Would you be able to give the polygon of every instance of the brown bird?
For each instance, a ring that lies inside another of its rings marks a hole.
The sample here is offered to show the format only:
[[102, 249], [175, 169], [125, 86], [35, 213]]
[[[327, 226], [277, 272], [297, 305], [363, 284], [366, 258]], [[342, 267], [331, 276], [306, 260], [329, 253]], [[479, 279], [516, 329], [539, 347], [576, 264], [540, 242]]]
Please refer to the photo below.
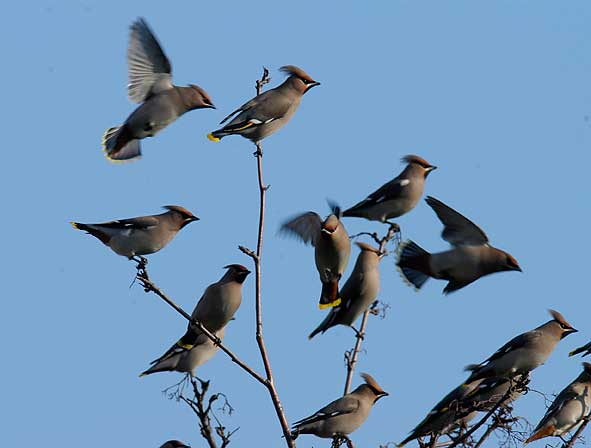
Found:
[[467, 383], [489, 378], [510, 378], [528, 373], [543, 364], [551, 354], [560, 340], [569, 335], [578, 331], [570, 325], [560, 313], [554, 310], [548, 310], [553, 319], [530, 331], [520, 334], [501, 347], [481, 364], [475, 364], [465, 367], [472, 372], [467, 381]]
[[152, 137], [188, 111], [204, 108], [215, 108], [208, 94], [201, 88], [192, 84], [186, 87], [180, 87], [172, 84], [172, 69], [169, 61], [155, 36], [144, 19], [140, 18], [132, 24], [127, 55], [129, 70], [128, 96], [132, 102], [141, 103], [122, 125], [108, 129], [103, 136], [103, 149], [108, 159], [112, 161], [130, 160], [141, 157], [140, 140], [147, 137]]
[[352, 272], [339, 293], [341, 300], [341, 304], [331, 309], [326, 317], [314, 331], [309, 336], [310, 340], [317, 334], [321, 332], [323, 333], [333, 326], [340, 325], [344, 325], [349, 326], [357, 332], [353, 325], [359, 316], [374, 302], [377, 297], [380, 283], [379, 264], [383, 254], [377, 248], [365, 243], [357, 242], [356, 245], [361, 249]]
[[408, 164], [403, 171], [395, 178], [382, 186], [359, 203], [343, 212], [344, 217], [359, 217], [382, 222], [386, 222], [390, 219], [396, 218], [405, 214], [414, 208], [420, 199], [423, 193], [425, 181], [430, 172], [437, 168], [419, 156], [413, 155], [406, 155], [401, 159]]
[[322, 289], [319, 304], [320, 309], [339, 305], [342, 301], [338, 296], [339, 282], [347, 266], [350, 254], [350, 238], [340, 218], [340, 210], [337, 206], [333, 206], [333, 212], [323, 221], [317, 213], [311, 211], [294, 217], [281, 225], [280, 232], [290, 234], [315, 247], [315, 261], [322, 285]]
[[69, 223], [76, 229], [85, 231], [92, 235], [109, 247], [118, 254], [133, 260], [137, 256], [149, 255], [162, 249], [173, 239], [180, 230], [190, 223], [200, 219], [183, 207], [174, 205], [162, 207], [169, 211], [161, 214], [124, 219], [94, 224], [86, 224], [75, 222]]
[[556, 398], [532, 434], [525, 442], [526, 444], [536, 440], [550, 436], [559, 436], [573, 429], [582, 423], [583, 419], [589, 415], [591, 403], [591, 364], [584, 362], [583, 365], [584, 371], [564, 389], [560, 393]]
[[509, 271], [522, 271], [514, 257], [508, 253], [489, 245], [488, 237], [477, 225], [459, 213], [435, 198], [428, 196], [425, 201], [435, 212], [444, 225], [442, 237], [454, 247], [447, 251], [433, 254], [429, 253], [410, 240], [400, 245], [397, 265], [402, 276], [408, 283], [419, 290], [430, 277], [449, 281], [442, 293], [446, 294], [462, 288], [482, 277], [496, 272]]
[[216, 142], [228, 135], [240, 135], [256, 143], [278, 130], [288, 122], [299, 107], [303, 95], [313, 87], [321, 84], [314, 80], [300, 68], [292, 65], [283, 66], [280, 70], [288, 74], [288, 78], [279, 86], [264, 92], [249, 101], [223, 119], [220, 124], [224, 123], [232, 117], [236, 115], [231, 121], [222, 128], [207, 134], [209, 139]]

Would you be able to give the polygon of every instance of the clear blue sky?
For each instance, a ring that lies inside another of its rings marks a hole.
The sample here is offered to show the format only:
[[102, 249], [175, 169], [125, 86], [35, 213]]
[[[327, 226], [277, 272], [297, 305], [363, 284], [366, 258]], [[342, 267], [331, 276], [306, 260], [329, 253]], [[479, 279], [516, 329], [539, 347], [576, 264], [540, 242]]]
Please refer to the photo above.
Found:
[[[253, 85], [263, 65], [270, 67], [274, 86], [284, 78], [276, 69], [285, 64], [299, 65], [323, 85], [310, 91], [290, 124], [265, 141], [265, 175], [269, 190], [264, 262], [264, 305], [265, 333], [278, 388], [290, 422], [305, 416], [341, 394], [344, 380], [343, 351], [353, 344], [353, 333], [340, 327], [310, 342], [305, 337], [324, 315], [315, 307], [320, 289], [311, 248], [275, 235], [282, 220], [295, 213], [310, 210], [325, 214], [327, 196], [348, 207], [401, 171], [400, 156], [415, 152], [441, 168], [428, 178], [426, 193], [445, 201], [482, 226], [494, 245], [513, 253], [525, 272], [493, 275], [447, 297], [440, 295], [445, 283], [430, 280], [418, 294], [401, 282], [392, 257], [383, 260], [381, 298], [392, 306], [386, 320], [371, 320], [358, 371], [369, 371], [391, 395], [377, 404], [366, 424], [352, 436], [358, 447], [374, 447], [389, 440], [399, 442], [441, 397], [464, 379], [463, 365], [483, 360], [511, 337], [549, 320], [546, 308], [557, 308], [581, 332], [564, 340], [546, 365], [534, 371], [532, 387], [548, 392], [560, 391], [580, 370], [580, 360], [565, 357], [569, 350], [591, 339], [591, 305], [586, 288], [589, 271], [589, 167], [591, 163], [591, 3], [583, 1], [414, 2], [227, 2], [59, 1], [7, 3], [0, 21], [3, 60], [2, 130], [3, 269], [0, 323], [3, 391], [1, 445], [110, 447], [114, 446], [155, 447], [173, 437], [203, 447], [193, 415], [181, 404], [167, 400], [159, 391], [180, 379], [176, 373], [136, 377], [182, 333], [186, 322], [154, 296], [130, 286], [134, 265], [68, 225], [69, 219], [92, 222], [159, 212], [161, 204], [182, 204], [203, 219], [185, 229], [166, 249], [150, 258], [150, 276], [185, 309], [191, 310], [205, 287], [220, 277], [226, 263], [250, 263], [236, 245], [255, 246], [258, 207], [253, 146], [237, 136], [214, 144], [205, 137], [226, 114], [254, 95]], [[125, 57], [129, 25], [138, 15], [147, 18], [171, 60], [176, 84], [196, 83], [208, 91], [218, 109], [191, 112], [156, 137], [143, 142], [144, 158], [135, 164], [111, 165], [103, 157], [99, 145], [104, 129], [122, 122], [134, 107], [126, 97], [127, 69]], [[237, 412], [223, 420], [228, 428], [240, 427], [230, 446], [282, 446], [280, 429], [265, 391], [220, 353], [198, 372], [212, 381], [212, 390], [226, 392]], [[227, 331], [226, 344], [262, 371], [254, 339], [254, 282], [247, 279], [243, 305]], [[399, 221], [405, 235], [432, 251], [446, 249], [435, 214], [423, 203]], [[518, 402], [515, 410], [535, 423], [543, 413], [543, 401], [532, 393]], [[347, 218], [349, 232], [383, 230], [379, 224]], [[298, 447], [329, 446], [329, 442], [302, 435]]]

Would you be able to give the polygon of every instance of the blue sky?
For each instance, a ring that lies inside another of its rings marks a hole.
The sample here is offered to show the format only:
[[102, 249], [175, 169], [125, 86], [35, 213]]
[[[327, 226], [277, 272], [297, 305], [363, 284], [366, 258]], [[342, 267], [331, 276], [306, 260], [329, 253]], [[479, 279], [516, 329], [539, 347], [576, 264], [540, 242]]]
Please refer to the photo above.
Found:
[[[204, 137], [227, 114], [252, 96], [262, 65], [270, 67], [273, 87], [284, 79], [277, 69], [284, 64], [297, 64], [323, 84], [307, 93], [293, 121], [265, 142], [265, 181], [270, 184], [264, 258], [264, 329], [280, 395], [290, 422], [305, 416], [340, 395], [344, 381], [343, 351], [353, 345], [353, 331], [340, 327], [310, 341], [305, 337], [325, 315], [316, 308], [319, 286], [311, 248], [275, 235], [282, 220], [307, 209], [327, 214], [326, 197], [350, 206], [401, 171], [400, 156], [416, 152], [440, 168], [429, 177], [426, 192], [458, 209], [485, 229], [493, 244], [514, 254], [525, 272], [492, 275], [450, 296], [440, 295], [445, 283], [430, 280], [418, 294], [401, 282], [392, 256], [383, 260], [381, 298], [391, 306], [386, 320], [371, 319], [358, 370], [372, 373], [390, 395], [378, 403], [366, 424], [351, 436], [358, 446], [369, 447], [390, 441], [399, 442], [445, 393], [464, 379], [463, 365], [483, 360], [507, 340], [550, 319], [545, 310], [556, 307], [581, 332], [564, 340], [547, 363], [534, 372], [532, 388], [555, 393], [580, 372], [580, 360], [566, 357], [569, 350], [591, 339], [591, 326], [586, 325], [591, 308], [585, 285], [588, 272], [589, 187], [586, 174], [591, 163], [591, 4], [581, 1], [336, 2], [300, 3], [92, 1], [11, 2], [0, 18], [0, 35], [4, 60], [2, 197], [3, 201], [3, 310], [0, 314], [0, 346], [4, 358], [1, 444], [112, 446], [156, 447], [171, 437], [202, 447], [195, 420], [187, 408], [162, 396], [161, 390], [179, 379], [177, 374], [160, 374], [140, 379], [136, 376], [183, 332], [186, 322], [157, 298], [129, 285], [134, 273], [133, 265], [67, 224], [71, 220], [90, 222], [156, 213], [162, 204], [181, 204], [203, 219], [185, 229], [166, 249], [150, 258], [150, 274], [184, 309], [191, 310], [205, 287], [222, 276], [224, 264], [250, 262], [237, 248], [240, 243], [254, 248], [258, 210], [255, 163], [250, 142], [234, 136], [214, 145]], [[105, 128], [121, 123], [133, 109], [126, 96], [127, 70], [125, 58], [129, 25], [138, 15], [147, 18], [172, 62], [176, 84], [196, 83], [208, 91], [218, 109], [190, 112], [155, 138], [143, 141], [144, 158], [135, 164], [111, 165], [103, 157], [99, 144]], [[281, 446], [280, 429], [265, 391], [220, 353], [198, 372], [212, 381], [212, 390], [225, 392], [237, 412], [223, 421], [228, 428], [240, 427], [230, 446]], [[254, 337], [254, 282], [248, 278], [242, 307], [225, 334], [228, 345], [262, 372]], [[432, 252], [446, 249], [437, 217], [423, 202], [399, 221], [404, 234]], [[516, 404], [516, 413], [536, 422], [543, 414], [543, 401], [531, 393]], [[344, 222], [350, 233], [385, 230], [380, 224], [350, 218]], [[329, 442], [303, 435], [297, 446], [329, 446]]]

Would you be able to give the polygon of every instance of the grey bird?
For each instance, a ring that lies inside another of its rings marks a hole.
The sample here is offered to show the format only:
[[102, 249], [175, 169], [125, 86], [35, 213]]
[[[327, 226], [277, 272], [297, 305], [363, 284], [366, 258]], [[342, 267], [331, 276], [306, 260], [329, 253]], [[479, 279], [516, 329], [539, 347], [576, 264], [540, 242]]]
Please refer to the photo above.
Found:
[[388, 395], [368, 373], [361, 374], [366, 383], [358, 386], [355, 390], [332, 402], [312, 415], [293, 424], [291, 436], [295, 439], [301, 434], [312, 434], [322, 438], [332, 438], [336, 436], [347, 436], [359, 428], [367, 419], [374, 404], [381, 398]]
[[404, 280], [417, 289], [421, 288], [430, 277], [449, 281], [442, 293], [447, 294], [462, 288], [486, 275], [504, 271], [521, 271], [521, 268], [513, 256], [506, 252], [491, 246], [487, 236], [477, 225], [459, 213], [435, 198], [428, 196], [425, 201], [433, 209], [444, 226], [442, 237], [454, 247], [447, 251], [433, 254], [429, 253], [410, 240], [405, 242], [400, 245], [397, 263], [398, 268]]
[[[525, 383], [529, 382], [529, 375], [526, 373], [527, 379], [522, 379], [521, 375], [512, 383], [511, 379], [500, 378], [492, 378], [484, 380], [479, 380], [469, 383], [462, 383], [445, 396], [429, 413], [425, 418], [411, 433], [407, 438], [397, 446], [401, 447], [415, 439], [429, 435], [436, 437], [447, 434], [459, 428], [466, 428], [471, 420], [480, 412], [487, 412], [503, 398], [511, 386], [519, 380]], [[517, 399], [525, 392], [525, 388], [514, 387], [510, 394], [502, 401], [501, 405], [505, 406]]]
[[157, 215], [144, 216], [93, 224], [85, 224], [77, 222], [69, 222], [76, 229], [85, 231], [98, 239], [113, 250], [117, 254], [133, 260], [137, 256], [149, 255], [162, 249], [173, 239], [180, 230], [190, 223], [200, 219], [183, 207], [175, 205], [169, 205], [163, 207], [167, 212]]
[[[461, 406], [461, 415], [472, 418], [479, 412], [487, 412], [498, 404], [501, 399], [503, 399], [499, 406], [506, 406], [521, 397], [526, 391], [526, 387], [530, 381], [530, 375], [529, 372], [521, 375], [517, 375], [513, 378], [489, 378], [471, 383], [477, 385], [463, 398]], [[508, 393], [507, 398], [503, 397]]]
[[372, 193], [365, 199], [343, 212], [344, 217], [359, 217], [386, 223], [390, 219], [397, 218], [407, 213], [415, 207], [423, 194], [425, 181], [430, 172], [437, 168], [419, 156], [413, 155], [405, 155], [401, 161], [408, 164], [399, 175]]
[[[233, 264], [225, 266], [227, 270], [220, 280], [208, 286], [196, 306], [192, 314], [192, 318], [198, 321], [212, 333], [216, 334], [220, 341], [223, 336], [224, 328], [234, 316], [242, 301], [242, 289], [243, 283], [250, 272], [247, 268], [239, 264]], [[162, 371], [176, 371], [188, 373], [193, 375], [195, 368], [207, 361], [216, 353], [219, 341], [213, 342], [194, 325], [189, 322], [185, 334], [168, 350], [159, 358], [153, 361], [151, 367], [139, 376], [143, 376]]]
[[313, 87], [321, 84], [314, 80], [300, 68], [293, 65], [280, 67], [280, 71], [287, 73], [288, 77], [282, 84], [277, 87], [264, 92], [247, 102], [223, 119], [219, 124], [223, 124], [232, 117], [235, 117], [223, 127], [208, 134], [208, 138], [213, 141], [218, 141], [226, 136], [235, 134], [240, 135], [256, 143], [283, 127], [292, 117], [298, 108], [304, 94]]
[[159, 448], [192, 448], [188, 445], [187, 445], [180, 441], [176, 440], [170, 440], [166, 442]]
[[[182, 339], [176, 343], [163, 355], [157, 359], [151, 362], [152, 366], [140, 374], [140, 377], [159, 372], [170, 371], [174, 371], [188, 374], [193, 377], [197, 368], [211, 359], [219, 349], [218, 344], [202, 333], [198, 333], [197, 337], [192, 339], [190, 344], [183, 344]], [[225, 332], [225, 327], [213, 334], [222, 342]]]
[[550, 436], [560, 436], [580, 425], [585, 417], [589, 415], [591, 403], [591, 364], [583, 362], [583, 372], [572, 382], [567, 387], [561, 391], [534, 430], [532, 434], [525, 442], [526, 444], [539, 439]]
[[315, 261], [322, 285], [322, 289], [319, 304], [320, 309], [339, 305], [342, 301], [338, 296], [339, 282], [347, 266], [350, 254], [350, 240], [347, 232], [340, 218], [340, 210], [335, 206], [332, 213], [323, 221], [317, 213], [311, 211], [294, 217], [282, 224], [280, 232], [298, 237], [305, 243], [315, 246]]
[[582, 357], [588, 356], [587, 355], [591, 354], [591, 342], [590, 342], [569, 352], [569, 356], [574, 356], [580, 353], [583, 353]]
[[560, 340], [569, 335], [578, 331], [570, 325], [560, 313], [554, 310], [548, 310], [553, 319], [536, 328], [517, 336], [504, 345], [481, 364], [475, 364], [465, 367], [472, 372], [466, 383], [489, 378], [512, 378], [519, 375], [528, 373], [543, 364], [551, 354]]
[[128, 98], [135, 103], [141, 103], [122, 125], [108, 129], [103, 136], [103, 149], [108, 159], [112, 161], [130, 160], [141, 157], [140, 140], [147, 137], [152, 137], [185, 113], [192, 110], [204, 108], [215, 108], [208, 94], [201, 88], [192, 84], [186, 87], [175, 86], [172, 82], [172, 70], [171, 65], [154, 34], [144, 19], [139, 18], [132, 24], [127, 55], [129, 80], [128, 89]]
[[474, 416], [470, 414], [468, 417], [461, 418], [462, 400], [479, 385], [478, 381], [470, 384], [462, 384], [455, 388], [439, 401], [427, 415], [411, 432], [408, 437], [401, 442], [397, 447], [402, 447], [412, 440], [429, 435], [436, 437], [446, 434], [450, 432], [457, 427], [464, 425]]
[[366, 243], [359, 242], [354, 243], [359, 247], [360, 251], [352, 272], [342, 288], [339, 294], [341, 301], [340, 305], [332, 308], [326, 317], [314, 331], [309, 336], [309, 340], [319, 333], [323, 333], [333, 326], [340, 325], [344, 325], [349, 326], [357, 332], [353, 325], [359, 316], [376, 300], [378, 293], [380, 284], [379, 263], [383, 254], [376, 248]]

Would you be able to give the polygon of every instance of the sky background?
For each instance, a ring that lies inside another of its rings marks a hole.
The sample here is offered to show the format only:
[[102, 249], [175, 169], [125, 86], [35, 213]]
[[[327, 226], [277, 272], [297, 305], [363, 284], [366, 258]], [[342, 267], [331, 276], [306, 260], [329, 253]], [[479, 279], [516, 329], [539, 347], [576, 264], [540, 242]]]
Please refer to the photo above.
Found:
[[[182, 204], [202, 219], [184, 229], [168, 247], [149, 258], [152, 280], [189, 312], [207, 286], [220, 278], [227, 263], [251, 264], [236, 246], [255, 247], [258, 207], [256, 168], [252, 143], [235, 136], [214, 144], [205, 138], [224, 116], [254, 95], [254, 82], [266, 64], [276, 87], [283, 79], [278, 67], [295, 63], [323, 84], [307, 93], [289, 125], [264, 141], [265, 181], [270, 184], [264, 247], [264, 331], [279, 393], [290, 422], [306, 416], [341, 395], [345, 377], [343, 354], [354, 342], [352, 330], [340, 326], [308, 342], [307, 335], [325, 315], [316, 308], [320, 288], [311, 247], [276, 237], [281, 222], [293, 214], [310, 210], [327, 215], [326, 197], [350, 206], [402, 171], [401, 156], [414, 152], [440, 168], [427, 181], [426, 192], [451, 205], [485, 229], [493, 245], [513, 253], [525, 272], [491, 275], [447, 297], [441, 294], [445, 282], [430, 280], [418, 294], [401, 281], [392, 255], [381, 262], [381, 299], [391, 305], [386, 320], [371, 319], [353, 386], [360, 384], [359, 372], [369, 371], [391, 395], [378, 403], [364, 426], [351, 436], [358, 447], [374, 447], [389, 441], [400, 442], [442, 396], [464, 379], [463, 365], [483, 360], [512, 337], [548, 321], [547, 307], [559, 310], [580, 332], [563, 340], [548, 362], [533, 373], [533, 389], [558, 392], [580, 372], [580, 359], [567, 358], [567, 352], [591, 339], [591, 304], [586, 286], [589, 273], [589, 167], [591, 163], [591, 4], [585, 1], [317, 2], [237, 2], [51, 1], [7, 3], [0, 18], [0, 42], [5, 63], [2, 78], [3, 162], [1, 166], [3, 261], [0, 348], [3, 355], [0, 446], [110, 446], [156, 447], [172, 437], [203, 447], [193, 415], [185, 405], [166, 399], [161, 390], [181, 379], [178, 373], [163, 373], [140, 379], [136, 376], [182, 334], [187, 322], [156, 297], [131, 284], [135, 265], [105, 249], [97, 239], [72, 229], [67, 221], [96, 222], [156, 213], [166, 204]], [[218, 109], [190, 112], [153, 139], [142, 141], [144, 158], [137, 162], [113, 166], [103, 156], [99, 146], [104, 129], [122, 123], [135, 106], [126, 99], [128, 27], [137, 16], [146, 17], [170, 59], [176, 84], [197, 83], [209, 93]], [[221, 353], [197, 372], [228, 396], [236, 412], [222, 420], [229, 429], [240, 427], [229, 446], [282, 446], [281, 431], [266, 391]], [[246, 280], [242, 306], [226, 331], [226, 344], [262, 373], [254, 336], [254, 278]], [[446, 249], [436, 215], [423, 201], [399, 221], [404, 235], [432, 252]], [[545, 411], [541, 397], [531, 393], [516, 403], [516, 413], [536, 423]], [[382, 224], [346, 218], [348, 232], [386, 231]], [[328, 447], [330, 442], [302, 435], [299, 447]], [[359, 251], [353, 247], [349, 272]]]

